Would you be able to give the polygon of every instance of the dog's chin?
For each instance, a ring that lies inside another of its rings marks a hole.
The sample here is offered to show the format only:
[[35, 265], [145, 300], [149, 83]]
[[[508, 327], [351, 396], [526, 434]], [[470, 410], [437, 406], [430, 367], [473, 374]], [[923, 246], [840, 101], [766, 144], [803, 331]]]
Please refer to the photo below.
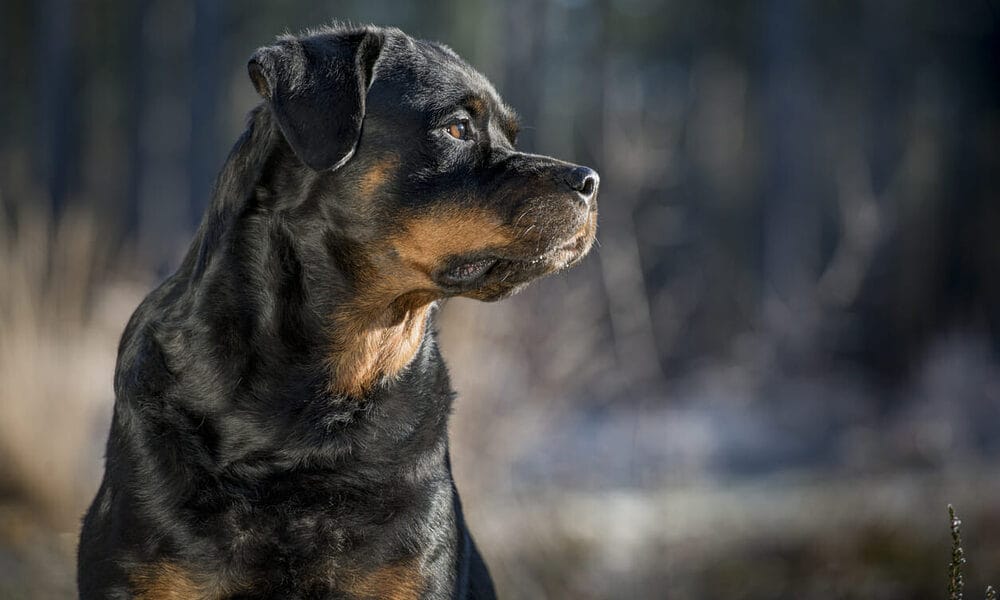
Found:
[[565, 241], [557, 242], [548, 250], [540, 255], [521, 258], [503, 258], [489, 259], [492, 264], [478, 263], [486, 267], [482, 276], [467, 289], [456, 295], [488, 302], [498, 301], [517, 293], [532, 281], [575, 265], [585, 257], [593, 245], [596, 235], [596, 212], [578, 232]]

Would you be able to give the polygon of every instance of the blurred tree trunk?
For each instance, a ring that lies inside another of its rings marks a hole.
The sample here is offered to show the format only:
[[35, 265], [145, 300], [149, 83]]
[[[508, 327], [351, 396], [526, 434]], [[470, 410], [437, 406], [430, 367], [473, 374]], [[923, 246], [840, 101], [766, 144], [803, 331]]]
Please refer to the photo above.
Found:
[[[32, 107], [22, 91], [30, 89], [32, 84], [31, 69], [34, 50], [27, 22], [32, 12], [26, 0], [6, 0], [0, 4], [0, 70], [5, 76], [4, 85], [0, 86], [0, 114], [5, 115], [0, 121], [0, 150], [6, 159], [39, 152], [37, 139], [32, 140], [33, 144], [24, 142], [29, 124], [34, 122], [31, 111]], [[4, 184], [0, 193], [10, 193], [13, 175], [12, 170], [18, 166], [7, 163], [0, 165], [0, 183]], [[0, 198], [0, 202], [10, 202], [11, 198]]]
[[[610, 28], [613, 8], [611, 0], [600, 0], [599, 7], [600, 22], [594, 76], [599, 78], [600, 99], [597, 105], [597, 117], [590, 121], [588, 129], [602, 169], [602, 198], [610, 199], [601, 203], [598, 256], [607, 300], [617, 362], [627, 384], [639, 390], [663, 384], [663, 374], [661, 370], [634, 219], [635, 210], [645, 185], [645, 177], [648, 167], [640, 156], [635, 156], [630, 147], [635, 141], [631, 134], [637, 134], [646, 107], [640, 71], [632, 68], [624, 78], [618, 71], [611, 57], [615, 47]], [[620, 102], [623, 95], [639, 95]]]
[[815, 289], [819, 274], [821, 228], [819, 210], [823, 198], [817, 194], [822, 177], [816, 168], [819, 143], [804, 132], [820, 132], [815, 113], [818, 100], [811, 77], [805, 37], [812, 23], [807, 5], [796, 0], [770, 0], [764, 7], [763, 45], [765, 61], [763, 109], [765, 162], [763, 170], [763, 253], [762, 276], [764, 323], [772, 338], [784, 351], [783, 358], [798, 357], [801, 351], [814, 347], [812, 340], [817, 325], [812, 320]]
[[130, 4], [127, 29], [123, 32], [128, 53], [124, 74], [125, 84], [124, 113], [126, 142], [128, 149], [127, 154], [129, 163], [123, 221], [123, 236], [127, 238], [138, 233], [140, 214], [140, 198], [142, 179], [144, 174], [140, 133], [146, 104], [146, 62], [147, 52], [143, 27], [149, 8], [149, 0], [133, 0]]
[[72, 0], [45, 0], [38, 5], [39, 39], [39, 62], [38, 97], [41, 103], [40, 122], [37, 129], [42, 135], [40, 150], [42, 155], [37, 162], [41, 180], [46, 182], [54, 215], [61, 213], [73, 183], [73, 169], [77, 162], [76, 158], [79, 106], [75, 74], [76, 38], [74, 25], [78, 4]]
[[144, 99], [139, 129], [139, 160], [142, 164], [139, 182], [139, 252], [163, 277], [173, 271], [191, 233], [190, 162], [192, 136], [191, 87], [186, 83], [192, 79], [193, 67], [194, 6], [190, 3], [179, 4], [170, 0], [150, 0], [142, 20], [142, 60], [140, 64]]
[[513, 0], [506, 4], [507, 10], [506, 28], [508, 44], [504, 74], [505, 90], [508, 102], [517, 109], [525, 126], [519, 136], [519, 146], [530, 151], [536, 151], [536, 127], [540, 111], [541, 87], [538, 80], [538, 65], [542, 59], [543, 36], [545, 31], [545, 19], [547, 12], [543, 3], [539, 0]]
[[222, 0], [195, 0], [193, 44], [191, 103], [191, 129], [190, 150], [188, 154], [189, 166], [189, 225], [192, 230], [196, 229], [208, 202], [215, 170], [221, 161], [217, 155], [218, 145], [217, 109], [220, 85], [223, 78], [218, 64], [222, 52], [219, 41], [223, 39], [221, 24], [226, 3]]

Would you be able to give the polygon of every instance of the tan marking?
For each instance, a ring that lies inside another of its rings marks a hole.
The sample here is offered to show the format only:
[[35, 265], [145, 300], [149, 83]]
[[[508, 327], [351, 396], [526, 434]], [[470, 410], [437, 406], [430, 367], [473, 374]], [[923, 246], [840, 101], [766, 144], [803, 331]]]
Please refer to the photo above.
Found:
[[394, 248], [404, 261], [428, 274], [438, 267], [442, 260], [450, 256], [491, 248], [508, 246], [513, 240], [510, 228], [505, 226], [498, 215], [486, 209], [452, 209], [414, 218], [407, 224], [405, 233], [392, 241]]
[[487, 110], [487, 104], [480, 96], [470, 96], [465, 103], [466, 107], [474, 117], [478, 117], [484, 114]]
[[198, 582], [193, 574], [171, 563], [164, 562], [155, 564], [142, 566], [130, 576], [134, 597], [138, 600], [209, 600], [220, 598], [222, 595], [209, 589], [214, 586], [207, 585], [203, 582]]
[[352, 597], [361, 600], [417, 600], [421, 597], [424, 587], [424, 581], [416, 561], [411, 560], [382, 567], [373, 571], [358, 575], [351, 580], [344, 591]]
[[413, 359], [422, 339], [431, 304], [443, 296], [430, 275], [449, 256], [509, 245], [512, 240], [510, 230], [490, 210], [463, 209], [439, 210], [411, 218], [401, 232], [368, 252], [369, 267], [359, 274], [354, 298], [332, 316], [332, 349], [328, 360], [331, 373], [331, 392], [359, 398], [382, 378], [397, 376]]
[[379, 159], [367, 170], [362, 174], [358, 182], [358, 190], [363, 197], [371, 197], [383, 187], [388, 182], [398, 163], [398, 159], [394, 157]]
[[351, 305], [334, 316], [334, 332], [335, 340], [329, 361], [332, 374], [333, 393], [356, 397], [360, 397], [382, 377], [393, 377], [403, 370], [415, 355], [424, 331], [424, 327], [432, 299], [422, 300], [413, 299], [411, 307], [398, 309], [390, 307], [380, 314], [372, 315]]
[[507, 111], [502, 111], [499, 118], [501, 128], [507, 136], [512, 142], [516, 139], [520, 130], [520, 125], [518, 119]]

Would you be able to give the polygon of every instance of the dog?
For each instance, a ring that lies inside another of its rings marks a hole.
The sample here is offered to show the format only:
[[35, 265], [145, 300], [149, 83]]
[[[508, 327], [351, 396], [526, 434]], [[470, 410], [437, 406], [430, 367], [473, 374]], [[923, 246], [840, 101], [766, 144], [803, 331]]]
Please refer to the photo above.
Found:
[[116, 397], [102, 483], [83, 521], [78, 557], [80, 598], [329, 599], [494, 598], [493, 581], [466, 527], [451, 473], [447, 429], [454, 394], [433, 333], [435, 304], [454, 295], [495, 302], [532, 281], [570, 266], [584, 258], [596, 237], [598, 174], [589, 168], [515, 150], [519, 121], [488, 81], [446, 46], [409, 37], [397, 28], [335, 26], [279, 39], [251, 55], [248, 77], [262, 99], [224, 164], [202, 223], [178, 270], [141, 302], [122, 335], [114, 381]]

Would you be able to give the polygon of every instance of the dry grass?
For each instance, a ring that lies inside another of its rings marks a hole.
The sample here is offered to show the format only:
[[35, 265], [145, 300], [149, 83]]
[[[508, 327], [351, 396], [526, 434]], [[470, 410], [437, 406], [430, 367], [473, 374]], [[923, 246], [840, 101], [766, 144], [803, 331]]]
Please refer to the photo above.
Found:
[[5, 497], [13, 497], [59, 527], [73, 527], [99, 481], [101, 448], [113, 402], [112, 381], [118, 335], [139, 297], [133, 286], [109, 285], [109, 250], [98, 222], [89, 213], [71, 210], [56, 223], [41, 209], [19, 205], [0, 213], [0, 355], [0, 480]]

